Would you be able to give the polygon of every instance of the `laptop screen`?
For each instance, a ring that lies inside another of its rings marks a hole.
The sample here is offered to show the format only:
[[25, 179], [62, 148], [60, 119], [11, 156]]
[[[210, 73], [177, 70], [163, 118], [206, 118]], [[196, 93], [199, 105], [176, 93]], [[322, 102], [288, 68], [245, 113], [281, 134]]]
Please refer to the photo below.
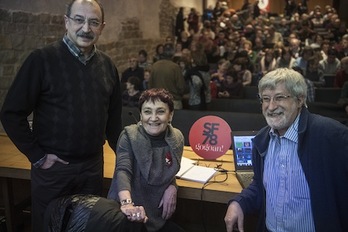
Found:
[[241, 170], [252, 170], [252, 140], [256, 134], [256, 132], [254, 131], [242, 131], [238, 132], [232, 132], [233, 145], [233, 150], [235, 166], [236, 171]]

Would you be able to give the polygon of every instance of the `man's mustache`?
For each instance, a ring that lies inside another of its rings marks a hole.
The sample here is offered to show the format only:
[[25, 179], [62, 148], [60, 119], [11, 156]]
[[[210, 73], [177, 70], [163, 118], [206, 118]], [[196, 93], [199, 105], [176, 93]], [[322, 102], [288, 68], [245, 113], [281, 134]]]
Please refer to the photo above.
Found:
[[89, 39], [94, 39], [94, 36], [92, 34], [88, 33], [81, 32], [76, 35], [79, 37], [81, 37]]

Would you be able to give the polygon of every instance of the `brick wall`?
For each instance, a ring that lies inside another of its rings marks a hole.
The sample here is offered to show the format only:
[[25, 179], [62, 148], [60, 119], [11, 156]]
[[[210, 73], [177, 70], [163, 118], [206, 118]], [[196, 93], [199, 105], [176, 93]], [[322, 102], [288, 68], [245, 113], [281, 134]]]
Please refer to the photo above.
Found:
[[[55, 15], [46, 13], [36, 14], [25, 12], [0, 9], [0, 109], [8, 90], [17, 72], [24, 60], [32, 50], [42, 47], [54, 41], [61, 39], [65, 31], [64, 22], [62, 15]], [[177, 10], [171, 5], [170, 0], [162, 0], [159, 11], [160, 31], [160, 38], [143, 39], [143, 33], [140, 27], [138, 18], [124, 18], [122, 22], [122, 28], [117, 39], [102, 44], [98, 44], [98, 48], [110, 55], [121, 74], [127, 67], [128, 54], [136, 54], [140, 49], [144, 49], [148, 52], [150, 61], [155, 53], [156, 45], [163, 42], [165, 37], [172, 34], [174, 25], [174, 20]], [[1, 124], [0, 126], [0, 132], [3, 131]]]

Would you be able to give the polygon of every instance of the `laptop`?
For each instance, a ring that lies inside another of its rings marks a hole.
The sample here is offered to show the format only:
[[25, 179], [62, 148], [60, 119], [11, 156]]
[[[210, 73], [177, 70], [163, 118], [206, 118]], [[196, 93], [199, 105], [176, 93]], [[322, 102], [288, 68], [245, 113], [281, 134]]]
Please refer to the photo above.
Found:
[[234, 161], [236, 176], [242, 187], [245, 188], [252, 182], [253, 175], [254, 175], [253, 171], [252, 160], [252, 140], [257, 132], [255, 131], [231, 131], [232, 139], [232, 147], [233, 151]]

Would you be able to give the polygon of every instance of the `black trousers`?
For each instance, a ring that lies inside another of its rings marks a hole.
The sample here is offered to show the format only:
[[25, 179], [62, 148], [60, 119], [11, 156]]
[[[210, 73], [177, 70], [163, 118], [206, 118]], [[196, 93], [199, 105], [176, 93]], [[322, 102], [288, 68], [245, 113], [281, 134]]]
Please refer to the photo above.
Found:
[[31, 171], [31, 182], [32, 206], [31, 210], [32, 222], [32, 231], [39, 232], [43, 232], [44, 216], [45, 210], [51, 201], [59, 197], [77, 194], [86, 194], [101, 195], [103, 187], [103, 157], [101, 154], [100, 156], [80, 163], [70, 163], [67, 165], [56, 162], [51, 168], [44, 170], [45, 169], [36, 168], [32, 166]]

